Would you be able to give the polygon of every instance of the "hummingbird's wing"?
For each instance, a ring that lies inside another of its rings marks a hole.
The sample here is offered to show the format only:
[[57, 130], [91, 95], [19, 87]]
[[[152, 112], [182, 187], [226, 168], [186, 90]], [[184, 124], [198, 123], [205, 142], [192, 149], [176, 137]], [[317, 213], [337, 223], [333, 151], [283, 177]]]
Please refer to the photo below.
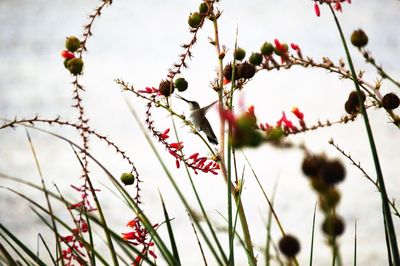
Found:
[[216, 101], [214, 101], [214, 102], [206, 106], [201, 108], [200, 111], [205, 115], [210, 108], [211, 107], [216, 103], [218, 102]]
[[202, 127], [201, 125], [200, 130], [204, 132], [206, 135], [209, 142], [213, 144], [218, 145], [218, 141], [208, 120], [204, 117], [204, 120], [202, 122]]

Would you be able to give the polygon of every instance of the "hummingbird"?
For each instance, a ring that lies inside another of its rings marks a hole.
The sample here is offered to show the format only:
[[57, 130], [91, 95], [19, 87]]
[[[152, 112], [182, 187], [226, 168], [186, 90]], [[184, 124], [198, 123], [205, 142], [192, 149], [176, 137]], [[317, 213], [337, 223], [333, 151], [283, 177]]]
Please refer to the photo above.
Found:
[[214, 144], [217, 145], [218, 141], [215, 135], [209, 122], [205, 116], [210, 107], [214, 105], [217, 101], [214, 102], [204, 107], [200, 108], [200, 105], [195, 101], [190, 101], [184, 98], [179, 95], [175, 96], [182, 100], [183, 100], [189, 104], [191, 113], [190, 115], [190, 119], [193, 124], [196, 128], [197, 130], [202, 131], [205, 133], [209, 142]]

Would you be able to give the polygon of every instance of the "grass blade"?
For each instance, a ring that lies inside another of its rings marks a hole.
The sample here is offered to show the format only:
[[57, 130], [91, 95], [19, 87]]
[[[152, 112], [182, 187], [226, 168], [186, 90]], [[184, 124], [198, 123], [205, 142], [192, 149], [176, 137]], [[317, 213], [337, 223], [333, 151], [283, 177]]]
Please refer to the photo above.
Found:
[[168, 234], [170, 239], [173, 255], [175, 259], [174, 265], [178, 266], [182, 264], [180, 262], [179, 253], [176, 244], [170, 220], [167, 209], [166, 208], [165, 203], [160, 193], [160, 197], [163, 209], [164, 216], [167, 226]]

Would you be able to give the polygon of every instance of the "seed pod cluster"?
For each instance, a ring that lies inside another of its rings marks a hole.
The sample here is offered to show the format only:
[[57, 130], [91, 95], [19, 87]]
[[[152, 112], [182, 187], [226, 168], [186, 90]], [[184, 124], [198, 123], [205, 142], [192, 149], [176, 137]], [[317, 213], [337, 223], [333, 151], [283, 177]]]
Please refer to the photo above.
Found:
[[199, 28], [202, 24], [203, 18], [206, 17], [209, 11], [209, 7], [207, 3], [206, 2], [202, 2], [199, 6], [198, 11], [191, 13], [188, 18], [188, 23], [191, 28], [195, 29]]
[[62, 51], [61, 55], [64, 59], [64, 67], [68, 69], [72, 75], [80, 75], [82, 72], [84, 64], [82, 58], [76, 58], [75, 56], [75, 52], [79, 51], [81, 47], [81, 42], [78, 38], [74, 36], [70, 36], [69, 38], [68, 36], [65, 42], [65, 46], [66, 50]]
[[306, 154], [303, 160], [301, 168], [304, 174], [309, 178], [311, 186], [316, 192], [318, 194], [319, 206], [325, 216], [325, 219], [322, 225], [322, 230], [328, 238], [328, 243], [334, 245], [335, 238], [344, 232], [345, 225], [343, 219], [337, 214], [336, 210], [342, 196], [336, 186], [336, 185], [343, 181], [346, 175], [346, 171], [342, 163], [337, 159], [328, 159], [325, 155], [310, 154]]
[[245, 62], [236, 64], [234, 70], [231, 63], [226, 65], [223, 71], [224, 78], [229, 81], [231, 81], [233, 76], [234, 80], [244, 79], [248, 79], [253, 78], [256, 72], [256, 69], [254, 65], [249, 63], [245, 61]]

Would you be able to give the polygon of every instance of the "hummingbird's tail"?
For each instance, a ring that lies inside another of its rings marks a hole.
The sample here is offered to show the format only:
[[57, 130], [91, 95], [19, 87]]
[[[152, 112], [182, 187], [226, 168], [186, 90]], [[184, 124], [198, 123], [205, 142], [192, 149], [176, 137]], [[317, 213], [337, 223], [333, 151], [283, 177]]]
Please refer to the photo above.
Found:
[[208, 141], [213, 144], [218, 145], [218, 141], [215, 135], [211, 137], [209, 136], [207, 136]]

